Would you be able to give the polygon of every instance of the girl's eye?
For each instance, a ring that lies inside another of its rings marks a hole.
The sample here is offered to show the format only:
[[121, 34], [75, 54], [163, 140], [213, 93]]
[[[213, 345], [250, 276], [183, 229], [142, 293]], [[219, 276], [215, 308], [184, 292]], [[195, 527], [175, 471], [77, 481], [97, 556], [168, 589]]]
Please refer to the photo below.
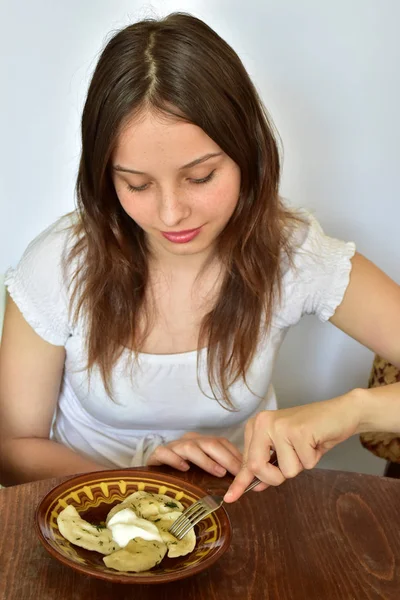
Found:
[[[203, 184], [209, 182], [213, 177], [215, 173], [215, 168], [210, 174], [203, 178], [199, 179], [189, 179], [190, 182], [196, 184]], [[130, 192], [142, 192], [148, 189], [149, 185], [148, 183], [144, 184], [140, 186], [133, 186], [127, 183], [127, 187]]]
[[130, 192], [140, 192], [144, 191], [148, 188], [148, 184], [144, 184], [140, 186], [133, 186], [129, 184], [127, 184], [127, 187]]
[[209, 175], [203, 178], [199, 179], [190, 179], [191, 182], [195, 184], [201, 184], [209, 182], [213, 177], [215, 173], [215, 168]]

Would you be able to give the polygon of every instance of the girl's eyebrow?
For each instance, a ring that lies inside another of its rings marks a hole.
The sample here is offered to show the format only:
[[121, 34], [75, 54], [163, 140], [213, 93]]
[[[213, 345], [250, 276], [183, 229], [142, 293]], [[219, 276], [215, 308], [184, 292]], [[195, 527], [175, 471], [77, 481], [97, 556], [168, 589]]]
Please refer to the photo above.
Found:
[[[221, 151], [216, 153], [209, 153], [192, 161], [189, 163], [179, 168], [179, 170], [189, 169], [210, 159], [219, 156], [223, 154]], [[119, 165], [113, 165], [113, 170], [121, 172], [126, 172], [134, 174], [142, 175], [146, 175], [146, 173]]]

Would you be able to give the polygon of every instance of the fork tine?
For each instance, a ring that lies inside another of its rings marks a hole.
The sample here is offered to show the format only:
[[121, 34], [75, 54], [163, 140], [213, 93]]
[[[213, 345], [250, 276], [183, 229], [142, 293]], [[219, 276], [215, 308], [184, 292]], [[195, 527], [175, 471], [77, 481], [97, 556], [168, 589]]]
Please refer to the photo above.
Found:
[[199, 506], [189, 514], [185, 514], [185, 517], [190, 521], [192, 521], [197, 518], [198, 514], [202, 513], [203, 511], [208, 509], [209, 508], [205, 505], [201, 503], [199, 503]]
[[181, 528], [183, 524], [191, 523], [190, 522], [189, 518], [188, 520], [183, 514], [170, 526], [169, 530], [172, 534], [175, 530], [176, 531]]
[[169, 531], [173, 531], [183, 523], [188, 520], [190, 521], [194, 515], [201, 511], [204, 506], [201, 500], [199, 500], [187, 508], [175, 522], [174, 522]]
[[189, 520], [188, 518], [185, 523], [183, 523], [174, 531], [169, 530], [177, 539], [181, 540], [189, 531], [191, 529], [206, 516], [213, 510], [204, 508], [202, 512], [197, 514], [196, 518]]
[[187, 527], [190, 528], [200, 520], [210, 509], [206, 506], [199, 503], [196, 512], [195, 512], [188, 516], [183, 513], [182, 516], [177, 519], [169, 531], [174, 535]]
[[199, 509], [203, 504], [202, 500], [198, 500], [198, 501], [189, 506], [186, 510], [183, 511], [182, 516], [186, 516], [188, 517]]
[[180, 536], [183, 531], [188, 531], [193, 525], [193, 520], [189, 519], [191, 520], [185, 518], [180, 521], [181, 522], [176, 525], [176, 527], [170, 529], [170, 533], [176, 537]]
[[189, 525], [188, 525], [178, 533], [171, 534], [179, 541], [181, 541], [190, 530], [193, 526], [191, 524]]
[[190, 522], [185, 518], [179, 517], [168, 530], [172, 535], [176, 535], [174, 534], [185, 525], [189, 524]]
[[193, 526], [191, 522], [185, 522], [187, 523], [182, 523], [178, 529], [172, 532], [170, 531], [174, 537], [178, 539], [180, 541]]

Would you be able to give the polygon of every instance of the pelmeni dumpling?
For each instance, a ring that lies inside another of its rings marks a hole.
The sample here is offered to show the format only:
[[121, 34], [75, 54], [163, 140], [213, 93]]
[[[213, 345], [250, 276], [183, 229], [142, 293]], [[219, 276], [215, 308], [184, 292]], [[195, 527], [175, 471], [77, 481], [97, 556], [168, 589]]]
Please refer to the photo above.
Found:
[[177, 540], [168, 530], [177, 519], [181, 516], [181, 512], [175, 511], [164, 515], [155, 523], [159, 530], [160, 531], [161, 537], [168, 547], [168, 557], [173, 558], [186, 555], [193, 551], [196, 544], [196, 536], [193, 528], [188, 532], [182, 540]]
[[107, 567], [120, 571], [126, 571], [141, 572], [149, 570], [161, 562], [167, 551], [167, 546], [163, 543], [155, 541], [147, 541], [140, 538], [135, 538], [129, 542], [125, 548], [112, 553], [108, 556], [102, 558]]
[[130, 508], [140, 517], [154, 521], [165, 514], [175, 511], [183, 511], [184, 507], [180, 502], [165, 495], [146, 492], [142, 491], [138, 491], [131, 494], [121, 503], [112, 508], [107, 516], [106, 523], [118, 512], [126, 508]]
[[84, 548], [90, 550], [96, 551], [102, 554], [108, 555], [120, 549], [118, 545], [113, 539], [111, 531], [106, 528], [99, 528], [82, 519], [74, 506], [69, 505], [61, 511], [57, 518], [57, 522], [60, 533], [69, 541], [73, 544]]

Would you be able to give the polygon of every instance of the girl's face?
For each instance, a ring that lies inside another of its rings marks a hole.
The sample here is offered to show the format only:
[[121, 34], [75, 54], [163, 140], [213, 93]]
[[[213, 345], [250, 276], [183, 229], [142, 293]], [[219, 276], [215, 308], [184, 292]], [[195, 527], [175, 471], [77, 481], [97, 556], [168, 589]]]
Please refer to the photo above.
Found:
[[113, 182], [120, 202], [124, 210], [146, 233], [150, 246], [157, 256], [168, 254], [181, 255], [208, 254], [212, 249], [219, 234], [224, 228], [234, 211], [238, 201], [240, 190], [240, 171], [238, 165], [224, 153], [214, 141], [200, 128], [195, 125], [166, 116], [145, 112], [139, 118], [132, 120], [119, 136], [112, 160]]

